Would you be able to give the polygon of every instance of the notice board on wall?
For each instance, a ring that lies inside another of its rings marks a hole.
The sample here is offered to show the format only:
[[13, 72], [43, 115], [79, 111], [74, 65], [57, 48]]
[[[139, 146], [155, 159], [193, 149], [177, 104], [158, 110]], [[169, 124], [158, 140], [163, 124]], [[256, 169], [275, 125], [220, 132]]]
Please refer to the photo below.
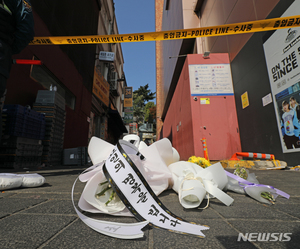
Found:
[[230, 68], [230, 64], [199, 64], [195, 65], [189, 65], [190, 86], [191, 90], [191, 96], [204, 96], [225, 95], [233, 95], [233, 88], [231, 72]]

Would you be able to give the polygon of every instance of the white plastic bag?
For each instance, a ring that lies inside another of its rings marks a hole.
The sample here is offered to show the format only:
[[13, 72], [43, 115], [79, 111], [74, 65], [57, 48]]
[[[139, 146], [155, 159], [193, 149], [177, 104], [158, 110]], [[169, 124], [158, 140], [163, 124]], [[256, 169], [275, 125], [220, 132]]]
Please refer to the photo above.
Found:
[[43, 185], [45, 181], [44, 177], [36, 173], [32, 174], [17, 174], [5, 173], [1, 173], [0, 176], [0, 190], [11, 189], [22, 187], [37, 187]]
[[18, 188], [22, 185], [22, 181], [23, 177], [16, 174], [6, 173], [1, 173], [0, 176], [0, 190], [2, 190]]
[[44, 184], [45, 180], [46, 179], [42, 176], [36, 173], [32, 173], [34, 174], [23, 174], [19, 175], [22, 176], [22, 187], [35, 187], [42, 186]]

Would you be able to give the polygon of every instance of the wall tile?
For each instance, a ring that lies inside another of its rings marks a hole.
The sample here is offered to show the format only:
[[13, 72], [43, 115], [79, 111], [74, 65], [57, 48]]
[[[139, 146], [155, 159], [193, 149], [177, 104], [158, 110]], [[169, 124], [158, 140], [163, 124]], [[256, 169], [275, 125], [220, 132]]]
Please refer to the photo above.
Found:
[[255, 7], [257, 18], [257, 20], [261, 20], [266, 18], [274, 7], [276, 6], [279, 1], [280, 0], [262, 0], [264, 1], [258, 0], [254, 0]]

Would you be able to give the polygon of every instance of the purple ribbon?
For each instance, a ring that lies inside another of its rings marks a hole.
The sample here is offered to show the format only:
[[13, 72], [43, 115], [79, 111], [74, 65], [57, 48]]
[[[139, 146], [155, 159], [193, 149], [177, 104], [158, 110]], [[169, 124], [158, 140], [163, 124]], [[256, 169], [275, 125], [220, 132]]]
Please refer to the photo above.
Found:
[[[248, 181], [240, 177], [229, 172], [225, 170], [227, 176], [232, 178], [238, 181], [240, 185], [241, 187], [244, 187], [244, 189], [250, 187], [265, 187], [273, 189], [277, 192], [275, 193], [286, 198], [289, 199], [290, 195], [280, 190], [273, 187], [273, 186], [261, 184], [256, 184]], [[245, 184], [243, 185], [240, 184]]]

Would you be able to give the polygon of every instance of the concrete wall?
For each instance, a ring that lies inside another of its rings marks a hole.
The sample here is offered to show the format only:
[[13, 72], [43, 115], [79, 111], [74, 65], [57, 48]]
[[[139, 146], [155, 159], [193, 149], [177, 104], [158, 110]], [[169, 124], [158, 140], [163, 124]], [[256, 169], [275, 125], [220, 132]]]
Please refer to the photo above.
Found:
[[[195, 7], [198, 1], [194, 0], [176, 0], [168, 1], [165, 0], [162, 10], [163, 14], [161, 30], [169, 30], [184, 29], [198, 27], [203, 27], [233, 23], [264, 19], [276, 5], [279, 0], [268, 0], [264, 1], [254, 0], [204, 0], [201, 9], [200, 13], [195, 13]], [[162, 112], [164, 116], [170, 103], [172, 95], [179, 77], [178, 73], [182, 68], [185, 58], [177, 56], [180, 55], [195, 53], [203, 53], [207, 51], [214, 53], [228, 53], [231, 62], [253, 34], [248, 34], [234, 35], [228, 36], [214, 37], [191, 39], [191, 41], [185, 40], [164, 41], [162, 46], [163, 62], [163, 74], [159, 74], [163, 77], [159, 91], [164, 96], [158, 105], [163, 105]], [[167, 2], [170, 4], [167, 6]]]
[[[201, 10], [200, 17], [200, 21], [201, 27], [213, 26], [232, 23], [247, 22], [247, 21], [260, 20], [265, 19], [271, 11], [276, 5], [280, 0], [210, 0], [204, 0]], [[227, 36], [219, 37], [212, 37], [204, 38], [203, 45], [205, 51], [210, 51], [214, 53], [228, 53], [231, 61], [232, 61], [239, 52], [250, 38], [253, 35], [250, 33], [248, 34], [244, 34]]]
[[[209, 51], [212, 53], [228, 53], [231, 65], [234, 88], [236, 107], [240, 132], [242, 151], [266, 153], [275, 154], [276, 159], [287, 161], [289, 165], [299, 165], [299, 153], [282, 153], [275, 112], [273, 104], [262, 107], [262, 98], [271, 92], [263, 48], [263, 37], [266, 33], [257, 33], [253, 34], [236, 35], [206, 38], [195, 44], [204, 46], [197, 51]], [[254, 0], [204, 0], [201, 11], [199, 14], [201, 27], [219, 25], [229, 23], [233, 23], [279, 17], [289, 7], [293, 0], [268, 0], [264, 1]], [[177, 119], [180, 112], [180, 106], [187, 108], [191, 108], [191, 103], [185, 103], [183, 99], [189, 102], [190, 97], [186, 90], [187, 84], [184, 88], [184, 69], [179, 68], [181, 74], [167, 113], [161, 135], [172, 138], [185, 157], [187, 155], [184, 149], [195, 152], [195, 147], [189, 143], [191, 136], [191, 126], [188, 121], [183, 118]], [[175, 73], [175, 62], [169, 62], [166, 58], [172, 54], [164, 52], [164, 72], [171, 75], [164, 77], [164, 82], [165, 88], [169, 86], [167, 79], [171, 79]], [[242, 110], [241, 95], [248, 90], [250, 106]], [[180, 53], [179, 44], [174, 44], [168, 41], [168, 46], [173, 46], [173, 48], [167, 47], [168, 51]], [[190, 137], [186, 138], [180, 135], [180, 129], [187, 132]], [[177, 125], [181, 122], [181, 128], [179, 125], [179, 131], [177, 136]], [[162, 20], [171, 22], [174, 19], [164, 19]], [[188, 109], [185, 114], [192, 115]], [[170, 1], [170, 8], [171, 8], [174, 1]], [[195, 136], [195, 129], [192, 134]], [[173, 70], [173, 74], [169, 74]]]
[[164, 123], [160, 136], [161, 138], [166, 137], [172, 142], [172, 146], [177, 149], [179, 153], [182, 160], [186, 160], [191, 156], [195, 154], [194, 140], [193, 129], [193, 121], [191, 105], [191, 98], [189, 84], [189, 77], [188, 66], [186, 63], [182, 71], [176, 88], [168, 111], [165, 118]]
[[[228, 23], [235, 23], [242, 22], [265, 19], [270, 12], [275, 7], [279, 0], [267, 0], [263, 1], [255, 0], [203, 0], [201, 11], [197, 13], [194, 12], [197, 0], [175, 0], [169, 1], [169, 7], [166, 6], [167, 1], [165, 0], [163, 10], [159, 9], [159, 11], [163, 11], [162, 25], [160, 30], [171, 30], [220, 25]], [[163, 96], [162, 105], [169, 104], [169, 98], [168, 94], [174, 90], [174, 77], [178, 68], [178, 64], [182, 65], [183, 58], [175, 56], [179, 56], [183, 50], [186, 53], [193, 53], [194, 47], [183, 49], [185, 40], [174, 40], [172, 41], [164, 41], [162, 47], [164, 71], [162, 87]], [[231, 62], [253, 34], [244, 34], [218, 37], [196, 38], [197, 45], [196, 52], [201, 53], [208, 51], [215, 53], [228, 53]]]
[[[170, 87], [176, 65], [181, 46], [183, 41], [181, 40], [175, 40], [171, 41], [163, 41], [163, 55], [164, 73], [163, 77], [164, 85], [163, 84], [164, 99], [166, 99]], [[170, 1], [169, 9], [166, 9], [166, 1], [164, 1], [163, 17], [162, 24], [162, 31], [166, 30], [170, 30], [183, 29], [183, 19], [182, 4], [182, 0], [176, 0], [174, 1]]]

